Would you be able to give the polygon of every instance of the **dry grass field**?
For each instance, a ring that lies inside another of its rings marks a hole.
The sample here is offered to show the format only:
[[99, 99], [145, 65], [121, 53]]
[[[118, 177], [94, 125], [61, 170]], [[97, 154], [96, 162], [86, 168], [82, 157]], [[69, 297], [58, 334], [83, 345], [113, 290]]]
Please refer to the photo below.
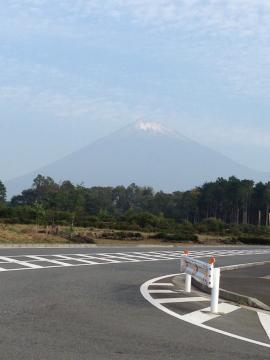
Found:
[[[154, 239], [150, 237], [155, 234], [141, 232], [114, 230], [108, 229], [86, 228], [74, 228], [72, 232], [71, 232], [69, 227], [59, 227], [57, 235], [51, 228], [42, 227], [42, 226], [14, 224], [4, 224], [0, 223], [0, 243], [5, 244], [77, 244], [117, 245], [121, 244], [152, 245], [176, 245], [180, 243], [176, 242], [165, 241], [162, 239]], [[205, 235], [198, 235], [198, 243], [203, 244], [223, 244], [229, 242], [229, 238], [228, 237]], [[181, 240], [181, 245], [190, 244], [190, 242], [182, 242]]]
[[31, 243], [69, 243], [69, 241], [61, 236], [53, 235], [46, 234], [45, 229], [37, 229], [37, 227], [33, 225], [1, 224], [0, 222], [0, 243], [10, 244], [15, 243], [19, 243], [17, 244], [24, 243], [24, 244]]
[[0, 224], [0, 243], [5, 244], [40, 244], [44, 243], [59, 244], [66, 244], [79, 243], [103, 245], [124, 244], [161, 244], [162, 240], [149, 238], [150, 234], [140, 232], [116, 231], [118, 230], [75, 228], [71, 233], [69, 227], [59, 227], [58, 234], [53, 233], [51, 230], [45, 227], [32, 225], [10, 224]]

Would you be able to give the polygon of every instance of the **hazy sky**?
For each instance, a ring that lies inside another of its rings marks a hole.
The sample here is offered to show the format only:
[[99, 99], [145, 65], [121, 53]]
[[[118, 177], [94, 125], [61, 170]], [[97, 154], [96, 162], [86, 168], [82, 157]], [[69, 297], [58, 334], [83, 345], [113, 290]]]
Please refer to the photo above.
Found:
[[0, 176], [3, 180], [22, 174], [67, 154], [126, 124], [139, 119], [159, 121], [202, 143], [206, 144], [253, 168], [270, 171], [270, 0], [6, 0], [1, 2], [0, 13]]

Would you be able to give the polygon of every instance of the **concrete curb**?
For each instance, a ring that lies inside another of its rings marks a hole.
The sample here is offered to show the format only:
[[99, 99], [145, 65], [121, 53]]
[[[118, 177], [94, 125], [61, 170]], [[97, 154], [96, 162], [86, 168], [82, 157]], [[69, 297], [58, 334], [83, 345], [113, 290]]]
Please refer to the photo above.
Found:
[[[255, 298], [254, 298], [240, 294], [226, 290], [220, 288], [220, 297], [224, 299], [225, 300], [236, 303], [240, 305], [244, 305], [246, 306], [253, 307], [267, 311], [270, 311], [270, 307], [262, 302]], [[192, 277], [192, 285], [196, 288], [200, 290], [209, 294], [211, 293], [211, 289], [200, 283], [194, 279]]]
[[[261, 309], [266, 311], [270, 311], [270, 307], [257, 299], [240, 294], [232, 292], [222, 289], [220, 289], [220, 297], [225, 300], [242, 305], [256, 308]], [[211, 293], [211, 289], [192, 278], [192, 284], [194, 288], [204, 292], [205, 293], [209, 294]], [[176, 275], [172, 280], [173, 283], [177, 291], [178, 290], [183, 289], [184, 285], [184, 279], [182, 276]]]
[[[220, 289], [220, 296], [226, 300], [239, 303], [240, 305], [244, 305], [253, 307], [268, 311], [270, 311], [270, 307], [259, 300], [255, 298], [244, 295], [226, 290], [222, 289]], [[270, 261], [264, 261], [262, 262], [258, 262], [243, 264], [233, 265], [222, 267], [221, 266], [221, 271], [229, 271], [246, 268], [265, 265], [266, 264], [270, 263]], [[200, 288], [201, 286], [204, 287], [204, 285], [199, 283], [195, 279], [191, 279], [194, 280], [194, 286]], [[205, 291], [209, 290], [206, 286], [203, 291]]]
[[14, 249], [19, 248], [17, 249], [24, 248], [105, 248], [111, 247], [114, 248], [128, 248], [132, 247], [143, 248], [171, 248], [178, 247], [175, 245], [164, 245], [138, 244], [140, 245], [132, 244], [122, 244], [124, 245], [119, 244], [115, 245], [111, 244], [104, 244], [100, 245], [94, 244], [75, 244], [77, 243], [71, 244], [42, 244], [44, 243], [34, 244], [27, 243], [25, 244], [0, 244], [0, 249]]
[[[123, 248], [128, 248], [132, 247], [143, 248], [177, 248], [181, 247], [181, 248], [185, 247], [185, 244], [169, 244], [165, 245], [161, 244], [124, 244], [126, 243], [120, 244], [90, 244], [62, 243], [64, 244], [58, 243], [20, 243], [22, 244], [15, 243], [11, 244], [4, 243], [0, 244], [0, 249], [17, 248], [100, 248], [106, 247]], [[234, 245], [215, 245], [214, 247], [218, 249], [221, 248], [228, 248], [226, 247], [234, 248], [238, 248], [240, 249], [244, 246]], [[213, 248], [213, 245], [199, 245], [191, 245], [190, 248]], [[261, 248], [256, 245], [249, 245], [248, 248]]]
[[77, 248], [94, 248], [98, 246], [94, 244], [41, 244], [43, 243], [37, 244], [29, 244], [25, 243], [27, 244], [0, 244], [0, 249], [7, 249], [33, 248]]
[[245, 268], [256, 266], [264, 265], [270, 263], [270, 261], [261, 261], [263, 262], [258, 262], [242, 264], [226, 266], [220, 268], [222, 272], [223, 271], [227, 271], [240, 269]]
[[[136, 247], [140, 248], [147, 247], [152, 248], [150, 247], [156, 248], [154, 247], [161, 248], [184, 248], [187, 246], [184, 244], [169, 244], [165, 245], [161, 244], [157, 245], [158, 244], [127, 244], [123, 243], [123, 245], [119, 244], [116, 245], [112, 244], [83, 244], [69, 243], [71, 244], [63, 243], [64, 244], [58, 243], [37, 243], [39, 244], [31, 243], [20, 243], [22, 244], [14, 243], [0, 243], [0, 249], [3, 248], [65, 248], [69, 248], [73, 247], [84, 248], [113, 247], [121, 247], [121, 248], [125, 247], [129, 248], [130, 247]], [[217, 249], [222, 248], [228, 248], [239, 249], [243, 248], [243, 245], [227, 245], [221, 244], [212, 245], [192, 244], [189, 248], [213, 248]], [[245, 247], [257, 249], [260, 249], [261, 247], [257, 245], [245, 245]]]

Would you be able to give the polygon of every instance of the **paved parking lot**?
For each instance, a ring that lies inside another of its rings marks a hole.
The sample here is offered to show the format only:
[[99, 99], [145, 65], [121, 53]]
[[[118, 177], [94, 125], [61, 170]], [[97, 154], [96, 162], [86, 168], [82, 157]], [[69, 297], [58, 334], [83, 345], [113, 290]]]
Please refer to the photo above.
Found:
[[[161, 311], [148, 302], [140, 292], [141, 285], [150, 279], [179, 272], [179, 255], [183, 249], [161, 248], [147, 248], [49, 249], [26, 249], [0, 249], [1, 273], [0, 332], [0, 360], [27, 359], [43, 360], [110, 359], [197, 359], [199, 354], [201, 359], [269, 359], [269, 349], [222, 335], [180, 320]], [[269, 249], [245, 248], [193, 248], [194, 255], [203, 258], [215, 254], [219, 266], [248, 262], [254, 257], [259, 261], [269, 259]], [[63, 264], [52, 263], [57, 261]]]

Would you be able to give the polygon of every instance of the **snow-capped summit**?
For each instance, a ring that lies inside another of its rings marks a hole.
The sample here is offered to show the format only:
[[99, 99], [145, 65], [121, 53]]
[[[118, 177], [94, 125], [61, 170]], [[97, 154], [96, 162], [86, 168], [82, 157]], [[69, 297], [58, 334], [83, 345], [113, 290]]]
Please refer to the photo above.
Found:
[[139, 130], [156, 133], [163, 134], [165, 135], [172, 132], [171, 130], [170, 130], [160, 123], [156, 122], [142, 121], [142, 120], [135, 123], [135, 128]]
[[140, 120], [135, 123], [135, 124], [133, 128], [135, 128], [135, 130], [140, 131], [146, 133], [150, 135], [163, 135], [165, 136], [178, 138], [178, 140], [184, 141], [188, 141], [188, 139], [187, 138], [176, 131], [167, 127], [161, 123], [157, 122]]

